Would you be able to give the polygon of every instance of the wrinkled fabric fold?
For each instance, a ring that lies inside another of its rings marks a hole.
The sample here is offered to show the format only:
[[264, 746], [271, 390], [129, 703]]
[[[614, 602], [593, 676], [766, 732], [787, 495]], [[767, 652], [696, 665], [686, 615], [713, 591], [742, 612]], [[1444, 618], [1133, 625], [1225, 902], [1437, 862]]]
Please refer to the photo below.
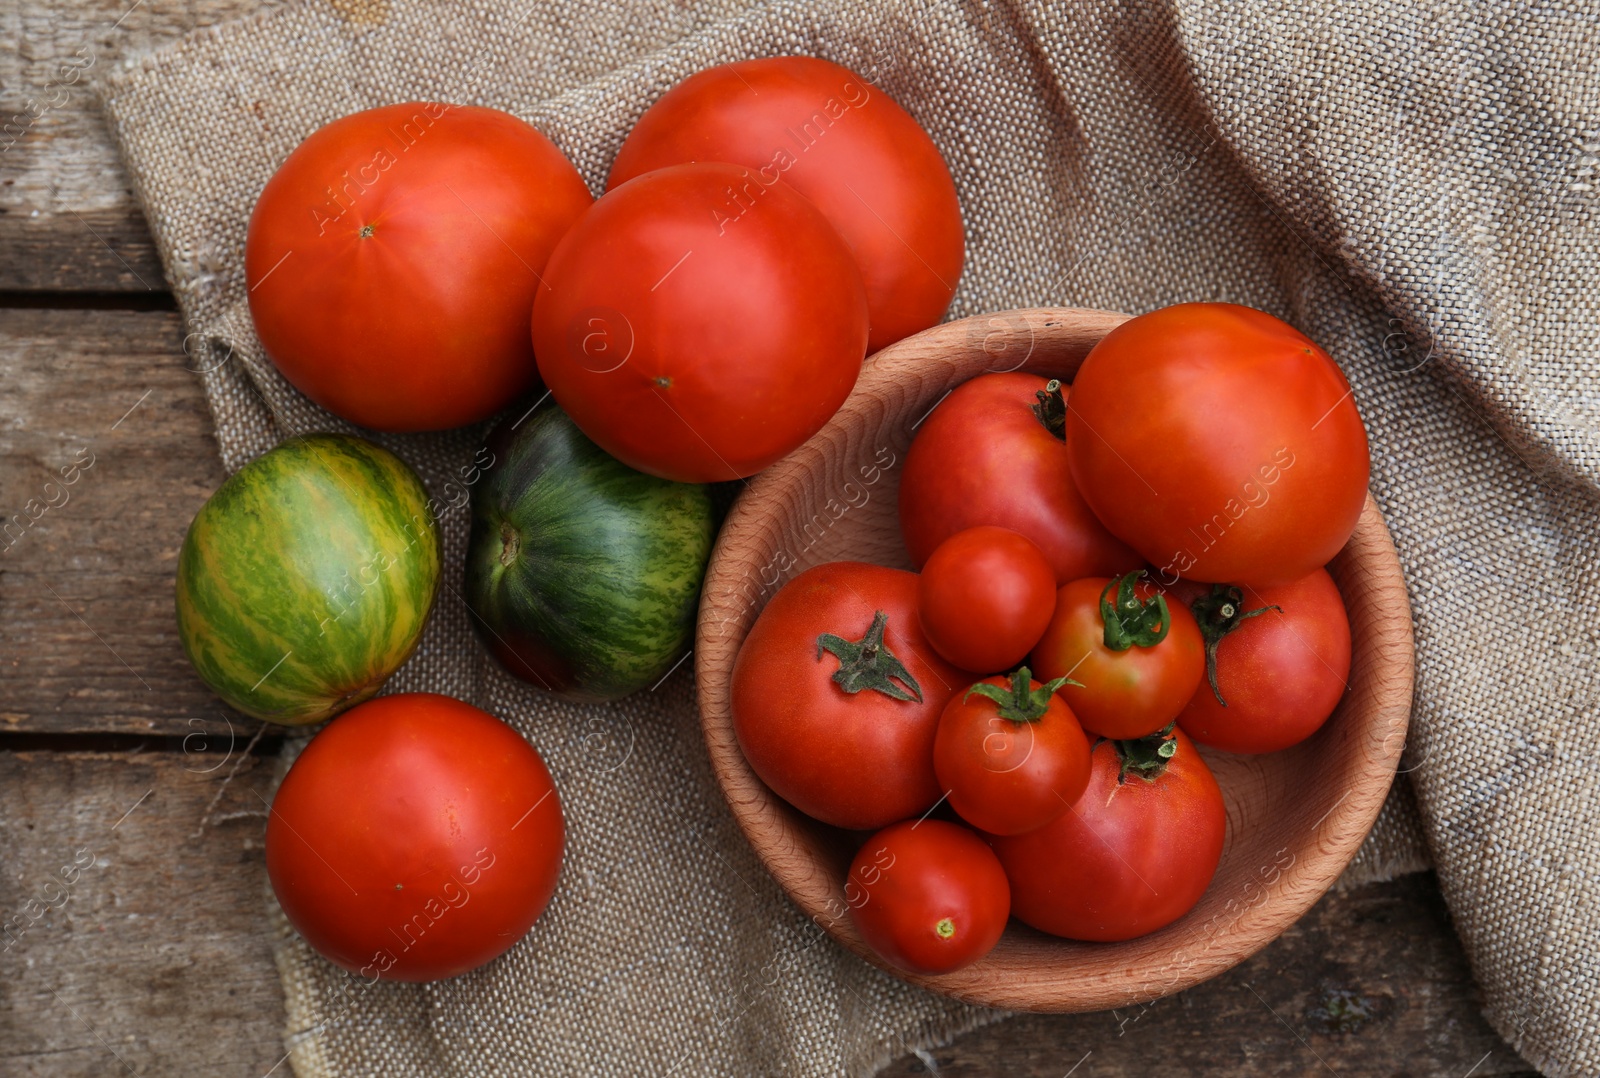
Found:
[[[1600, 725], [1600, 350], [1596, 312], [1595, 170], [1600, 157], [1600, 83], [1589, 16], [1523, 11], [1513, 20], [1479, 4], [1317, 4], [1296, 12], [1225, 2], [1026, 4], [659, 3], [491, 1], [465, 6], [399, 0], [317, 0], [202, 32], [111, 77], [101, 91], [189, 330], [186, 364], [200, 371], [230, 470], [292, 433], [348, 427], [308, 403], [271, 369], [250, 326], [242, 246], [251, 205], [273, 169], [316, 126], [357, 109], [414, 98], [492, 105], [529, 119], [563, 148], [596, 192], [632, 120], [673, 82], [710, 63], [777, 53], [818, 54], [851, 67], [919, 119], [944, 153], [961, 194], [969, 257], [951, 317], [1040, 304], [1142, 311], [1196, 298], [1246, 303], [1289, 319], [1343, 365], [1372, 438], [1374, 494], [1395, 535], [1417, 625], [1418, 690], [1404, 777], [1344, 882], [1387, 877], [1433, 863], [1498, 1030], [1549, 1075], [1600, 1074], [1597, 886], [1600, 774], [1584, 752]], [[268, 895], [288, 1004], [290, 1060], [298, 1075], [867, 1074], [890, 1059], [1000, 1016], [914, 990], [843, 953], [787, 902], [740, 837], [709, 771], [686, 669], [653, 691], [610, 706], [565, 705], [504, 675], [475, 643], [459, 590], [468, 522], [460, 476], [485, 432], [379, 437], [416, 467], [445, 508], [446, 584], [421, 647], [389, 689], [447, 692], [508, 718], [546, 755], [568, 809], [569, 851], [558, 895], [532, 935], [492, 965], [448, 984], [366, 986], [345, 977], [292, 936]]]

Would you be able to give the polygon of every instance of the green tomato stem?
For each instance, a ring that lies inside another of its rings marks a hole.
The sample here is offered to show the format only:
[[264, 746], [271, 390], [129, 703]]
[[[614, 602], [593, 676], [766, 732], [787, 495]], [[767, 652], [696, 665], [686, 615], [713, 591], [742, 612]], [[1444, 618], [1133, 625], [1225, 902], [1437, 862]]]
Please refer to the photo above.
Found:
[[[831, 633], [820, 634], [817, 640], [817, 661], [821, 662], [824, 651], [835, 655], [841, 663], [831, 679], [844, 690], [852, 695], [865, 689], [872, 689], [897, 700], [922, 702], [923, 698], [919, 684], [903, 664], [889, 649], [884, 641], [888, 616], [881, 610], [875, 612], [874, 619], [865, 636], [859, 641], [850, 641]], [[897, 680], [905, 685], [904, 689], [893, 683]]]
[[1082, 685], [1065, 677], [1059, 677], [1034, 689], [1030, 669], [1025, 665], [1010, 674], [1010, 685], [1004, 688], [982, 681], [971, 686], [963, 698], [963, 702], [976, 694], [996, 702], [999, 717], [1018, 723], [1037, 722], [1046, 714], [1053, 694], [1064, 684]]

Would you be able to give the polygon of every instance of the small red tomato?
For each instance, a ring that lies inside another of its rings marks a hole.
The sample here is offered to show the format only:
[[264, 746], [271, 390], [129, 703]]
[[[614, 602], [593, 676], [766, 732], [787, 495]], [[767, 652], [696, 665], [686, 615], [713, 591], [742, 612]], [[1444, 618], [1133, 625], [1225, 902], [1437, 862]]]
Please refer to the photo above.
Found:
[[564, 827], [558, 794], [541, 757], [520, 734], [499, 719], [460, 701], [432, 693], [384, 696], [346, 711], [317, 735], [297, 758], [273, 799], [266, 830], [265, 855], [272, 888], [288, 920], [313, 948], [333, 962], [364, 977], [421, 982], [452, 977], [489, 962], [519, 941], [552, 899], [562, 858]]
[[739, 650], [731, 680], [732, 719], [737, 739], [751, 768], [773, 791], [807, 815], [839, 827], [868, 831], [927, 811], [943, 794], [933, 768], [933, 745], [941, 712], [953, 692], [972, 683], [973, 675], [950, 666], [926, 643], [916, 611], [916, 574], [858, 562], [834, 562], [811, 568], [790, 581], [767, 603]]
[[1059, 690], [1086, 731], [1105, 738], [1122, 739], [1144, 737], [1172, 723], [1191, 698], [1205, 673], [1204, 645], [1193, 616], [1181, 602], [1171, 603], [1137, 571], [1119, 579], [1095, 577], [1073, 582], [1059, 589], [1054, 619], [1032, 652], [1032, 668], [1040, 678], [1072, 678]]
[[1002, 527], [980, 526], [957, 533], [939, 545], [924, 566], [919, 580], [918, 599], [923, 628], [934, 648], [957, 667], [977, 671], [1006, 671], [1022, 661], [1050, 623], [1056, 600], [1054, 573], [1039, 548], [1025, 536]]
[[1068, 705], [1055, 693], [1062, 683], [1061, 679], [1042, 684], [1031, 679], [1028, 667], [1022, 667], [1007, 678], [989, 677], [948, 702], [940, 721], [934, 749], [935, 770], [953, 808], [963, 819], [987, 833], [1002, 835], [1020, 834], [1041, 827], [1067, 810], [1081, 796], [1090, 776], [1090, 743]]
[[1097, 743], [1092, 754], [1092, 775], [1085, 793], [1070, 810], [1045, 827], [1024, 835], [991, 839], [1011, 884], [1014, 914], [1026, 924], [1053, 935], [1087, 941], [1116, 941], [1134, 938], [1166, 926], [1192, 909], [1210, 884], [1221, 858], [1227, 816], [1219, 786], [1193, 744], [1180, 730], [1169, 738]]
[[869, 946], [892, 965], [917, 974], [951, 973], [984, 957], [999, 940], [1009, 915], [1010, 888], [999, 859], [980, 837], [960, 825], [936, 819], [895, 823], [869, 839], [852, 862], [845, 892], [855, 926]]
[[1258, 753], [1275, 751], [1300, 742], [1322, 727], [1346, 691], [1351, 659], [1351, 638], [1347, 613], [1335, 584], [1325, 569], [1319, 569], [1294, 583], [1257, 588], [1194, 584], [1183, 580], [1172, 590], [1175, 601], [1188, 600], [1206, 642], [1209, 682], [1202, 683], [1178, 718], [1179, 726], [1197, 741], [1231, 752]]
[[1067, 448], [1062, 436], [1067, 389], [1057, 381], [1022, 372], [982, 374], [958, 386], [923, 419], [905, 459], [898, 506], [902, 534], [913, 565], [921, 567], [939, 544], [959, 531], [978, 525], [996, 525], [1021, 533], [1038, 545], [1051, 565], [1058, 585], [1088, 576], [1119, 574], [1140, 567], [1142, 559], [1113, 535], [1094, 516], [1073, 482]]

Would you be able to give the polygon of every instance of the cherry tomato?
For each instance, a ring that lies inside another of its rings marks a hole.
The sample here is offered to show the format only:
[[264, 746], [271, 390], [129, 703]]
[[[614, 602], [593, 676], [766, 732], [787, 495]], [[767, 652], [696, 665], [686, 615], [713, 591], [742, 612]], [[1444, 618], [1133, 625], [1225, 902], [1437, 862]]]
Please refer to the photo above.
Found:
[[1169, 595], [1170, 602], [1188, 602], [1207, 645], [1209, 681], [1203, 681], [1178, 718], [1179, 726], [1195, 740], [1230, 752], [1255, 753], [1276, 751], [1304, 740], [1324, 724], [1346, 691], [1351, 659], [1351, 638], [1347, 614], [1336, 585], [1325, 569], [1318, 569], [1300, 580], [1286, 585], [1257, 588], [1194, 584], [1182, 580]]
[[1009, 915], [1010, 888], [998, 858], [980, 837], [960, 825], [936, 819], [899, 822], [870, 837], [853, 860], [847, 880], [846, 896], [854, 925], [871, 948], [892, 965], [917, 974], [940, 974], [955, 971], [984, 957], [1000, 939]]
[[[702, 70], [672, 88], [642, 115], [616, 155], [607, 190], [647, 172], [691, 161], [729, 161], [758, 171], [764, 182], [780, 178], [814, 203], [850, 247], [865, 282], [871, 319], [870, 351], [939, 322], [951, 300], [965, 257], [963, 231], [955, 187], [939, 151], [913, 118], [880, 89], [837, 64], [811, 57], [784, 56], [743, 61]], [[738, 217], [738, 210], [721, 207], [722, 216]]]
[[1156, 567], [1158, 582], [1169, 587], [1180, 575], [1205, 582], [1272, 584], [1297, 580], [1329, 561], [1351, 536], [1365, 500], [1369, 466], [1366, 434], [1344, 375], [1324, 351], [1292, 327], [1262, 312], [1231, 304], [1193, 303], [1167, 307], [1130, 320], [1110, 332], [1086, 357], [1072, 387], [1066, 429], [1072, 476], [1098, 518]]
[[942, 543], [927, 560], [920, 577], [918, 596], [922, 625], [931, 644], [942, 656], [960, 668], [978, 671], [1006, 670], [1021, 662], [1051, 621], [1056, 599], [1054, 574], [1048, 562], [1033, 541], [1011, 530], [988, 525], [963, 530]]
[[367, 978], [422, 981], [452, 977], [482, 965], [512, 947], [531, 927], [553, 895], [561, 863], [564, 829], [559, 797], [542, 759], [520, 734], [492, 715], [446, 696], [418, 693], [382, 697], [348, 710], [320, 732], [296, 759], [273, 800], [266, 829], [265, 854], [272, 889], [291, 924], [313, 948], [336, 964]]
[[247, 296], [258, 335], [272, 361], [288, 380], [319, 405], [352, 422], [385, 431], [436, 430], [460, 426], [492, 415], [532, 386], [537, 375], [526, 325], [547, 259], [561, 236], [594, 200], [574, 168], [548, 138], [515, 116], [482, 107], [413, 102], [359, 112], [325, 125], [300, 144], [266, 184], [251, 216], [245, 251]]
[[1017, 531], [1034, 542], [1049, 559], [1058, 585], [1089, 576], [1125, 573], [1141, 566], [1144, 560], [1106, 530], [1079, 495], [1071, 477], [1066, 445], [1061, 436], [1065, 387], [1033, 374], [1009, 372], [981, 375], [955, 388], [920, 424], [905, 461], [899, 494], [900, 528], [913, 564], [921, 568], [939, 545], [958, 532], [979, 525], [993, 525]]
[[635, 469], [680, 482], [707, 482], [747, 477], [796, 448], [833, 415], [855, 383], [866, 348], [867, 308], [861, 277], [845, 244], [813, 204], [782, 182], [739, 166], [704, 162], [651, 172], [608, 193], [575, 225], [552, 254], [533, 314], [533, 337], [541, 374], [557, 402], [594, 442]]
[[941, 717], [934, 748], [935, 771], [953, 809], [975, 827], [992, 834], [1019, 834], [1041, 827], [1068, 809], [1082, 793], [1090, 777], [1089, 742], [1073, 713], [1056, 692], [1061, 682], [1042, 683], [1033, 680], [1024, 666], [1007, 678], [989, 677], [950, 699]]
[[917, 618], [915, 573], [854, 562], [834, 562], [809, 569], [787, 583], [767, 604], [740, 648], [731, 677], [732, 715], [736, 736], [752, 769], [777, 794], [812, 817], [840, 827], [869, 830], [924, 812], [942, 796], [933, 767], [933, 744], [941, 713], [949, 696], [973, 682], [973, 676], [948, 664], [928, 645]]
[[1059, 690], [1086, 731], [1102, 737], [1124, 739], [1146, 736], [1171, 723], [1185, 707], [1205, 673], [1204, 643], [1191, 612], [1180, 602], [1169, 603], [1138, 571], [1119, 578], [1086, 578], [1060, 588], [1053, 620], [1032, 652], [1031, 666], [1038, 678], [1071, 678]]
[[991, 839], [1012, 887], [1013, 913], [1026, 924], [1053, 935], [1088, 941], [1120, 941], [1140, 936], [1168, 925], [1193, 909], [1215, 874], [1224, 844], [1226, 815], [1220, 788], [1192, 742], [1180, 730], [1170, 738], [1128, 743], [1103, 741], [1094, 746], [1089, 787], [1070, 810], [1040, 829], [1018, 836]]

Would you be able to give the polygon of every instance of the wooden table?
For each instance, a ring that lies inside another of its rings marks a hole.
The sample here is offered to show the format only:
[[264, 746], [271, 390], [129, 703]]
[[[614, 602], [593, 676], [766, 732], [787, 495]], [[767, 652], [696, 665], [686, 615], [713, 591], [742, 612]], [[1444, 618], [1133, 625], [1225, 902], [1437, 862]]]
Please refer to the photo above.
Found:
[[[265, 1075], [283, 1060], [284, 1005], [270, 950], [262, 844], [265, 790], [277, 739], [222, 707], [191, 673], [176, 639], [172, 608], [173, 566], [188, 520], [223, 477], [199, 380], [184, 366], [183, 329], [144, 223], [88, 85], [58, 85], [65, 60], [94, 58], [89, 75], [195, 29], [263, 8], [261, 0], [0, 0], [0, 124], [0, 256], [0, 513], [11, 525], [0, 541], [0, 1075]], [[1230, 974], [1144, 1009], [1121, 1013], [1010, 1019], [925, 1056], [906, 1055], [882, 1073], [1027, 1076], [1380, 1074], [1455, 1078], [1534, 1074], [1480, 1018], [1478, 996], [1431, 874], [1330, 895], [1280, 941]]]

